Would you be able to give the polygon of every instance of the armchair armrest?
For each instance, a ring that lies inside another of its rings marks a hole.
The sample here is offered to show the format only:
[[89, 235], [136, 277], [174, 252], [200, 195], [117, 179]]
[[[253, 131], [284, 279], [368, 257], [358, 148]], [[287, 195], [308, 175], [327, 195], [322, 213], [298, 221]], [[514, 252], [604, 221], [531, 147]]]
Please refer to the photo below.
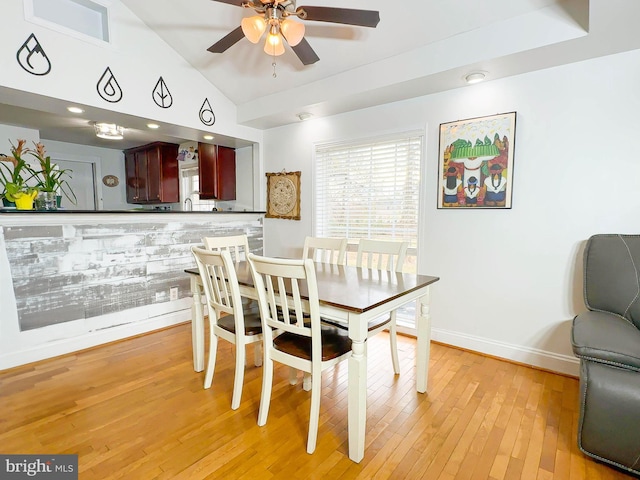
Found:
[[609, 313], [596, 311], [587, 311], [576, 316], [573, 321], [571, 341], [574, 353], [577, 357], [596, 362], [606, 364], [640, 372], [640, 331], [632, 323], [621, 316]]

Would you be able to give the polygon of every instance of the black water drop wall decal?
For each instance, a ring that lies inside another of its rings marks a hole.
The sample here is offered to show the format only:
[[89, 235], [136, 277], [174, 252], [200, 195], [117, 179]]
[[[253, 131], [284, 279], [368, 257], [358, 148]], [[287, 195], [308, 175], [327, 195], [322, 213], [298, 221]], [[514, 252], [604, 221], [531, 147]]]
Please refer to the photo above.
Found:
[[152, 93], [152, 97], [154, 101], [159, 107], [164, 108], [168, 108], [172, 106], [173, 100], [172, 96], [165, 82], [161, 76], [156, 84]]
[[99, 80], [97, 86], [97, 90], [100, 96], [105, 100], [111, 103], [119, 102], [123, 98], [123, 93], [119, 85], [109, 67], [108, 66]]
[[19, 64], [25, 71], [34, 75], [47, 75], [51, 70], [51, 63], [39, 42], [33, 33], [32, 33], [17, 52], [16, 56]]
[[205, 99], [199, 113], [199, 116], [202, 123], [207, 126], [212, 126], [215, 122], [215, 115], [209, 102], [207, 98]]

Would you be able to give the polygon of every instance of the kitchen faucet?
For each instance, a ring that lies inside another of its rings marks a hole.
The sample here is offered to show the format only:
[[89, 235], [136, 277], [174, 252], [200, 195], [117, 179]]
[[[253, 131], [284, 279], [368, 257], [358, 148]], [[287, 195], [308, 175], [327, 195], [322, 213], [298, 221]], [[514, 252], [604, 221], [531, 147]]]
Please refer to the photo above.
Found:
[[186, 198], [184, 201], [184, 210], [187, 211], [192, 211], [193, 209], [192, 199], [190, 198]]

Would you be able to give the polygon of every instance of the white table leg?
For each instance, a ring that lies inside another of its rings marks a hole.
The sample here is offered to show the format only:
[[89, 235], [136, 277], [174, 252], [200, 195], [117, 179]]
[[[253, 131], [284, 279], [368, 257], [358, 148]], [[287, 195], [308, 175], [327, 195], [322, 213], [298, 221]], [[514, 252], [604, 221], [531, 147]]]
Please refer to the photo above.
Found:
[[430, 353], [431, 323], [429, 302], [431, 298], [428, 287], [426, 294], [419, 299], [417, 306], [418, 315], [417, 322], [417, 344], [416, 367], [416, 388], [419, 393], [426, 393], [427, 389], [428, 373]]
[[193, 301], [191, 310], [192, 322], [192, 341], [194, 368], [195, 372], [200, 372], [204, 370], [204, 350], [205, 346], [204, 331], [204, 319], [201, 286], [198, 275], [191, 275], [190, 286], [193, 297]]
[[365, 442], [366, 414], [367, 374], [367, 361], [365, 345], [364, 341], [356, 341], [354, 340], [352, 344], [352, 354], [348, 361], [348, 427], [349, 449], [349, 458], [357, 463], [363, 459]]

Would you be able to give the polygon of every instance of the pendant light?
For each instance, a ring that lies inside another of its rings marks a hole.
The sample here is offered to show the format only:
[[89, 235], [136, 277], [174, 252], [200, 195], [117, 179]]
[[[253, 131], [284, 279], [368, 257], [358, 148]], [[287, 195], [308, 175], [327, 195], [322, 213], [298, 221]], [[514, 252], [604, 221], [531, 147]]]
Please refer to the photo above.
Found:
[[241, 22], [241, 27], [244, 35], [250, 42], [255, 44], [258, 43], [263, 34], [266, 29], [266, 22], [264, 17], [259, 15], [248, 17], [243, 18]]
[[305, 32], [305, 26], [301, 23], [294, 21], [290, 19], [286, 19], [281, 21], [280, 26], [280, 30], [282, 34], [287, 41], [290, 46], [295, 46], [299, 44], [302, 40], [304, 36]]
[[272, 26], [268, 35], [265, 42], [264, 52], [270, 55], [275, 56], [279, 56], [285, 53], [282, 37], [279, 32], [277, 26]]

